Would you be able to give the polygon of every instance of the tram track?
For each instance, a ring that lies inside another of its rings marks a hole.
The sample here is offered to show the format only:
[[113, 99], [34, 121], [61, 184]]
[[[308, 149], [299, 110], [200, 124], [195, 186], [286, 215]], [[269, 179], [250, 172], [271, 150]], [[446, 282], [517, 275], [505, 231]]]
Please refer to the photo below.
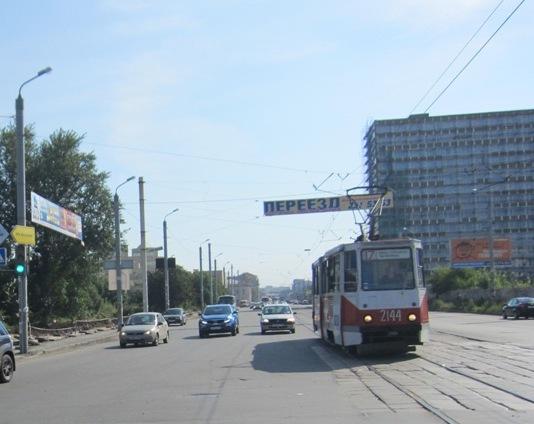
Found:
[[[374, 367], [374, 366], [365, 364], [366, 368], [393, 386], [398, 390], [404, 394], [409, 397], [424, 409], [447, 424], [462, 424], [439, 409], [433, 406], [428, 402], [420, 396], [400, 384], [384, 374], [384, 373]], [[351, 371], [358, 377], [357, 372], [356, 374], [351, 367]], [[458, 403], [460, 403], [457, 400], [453, 399]]]

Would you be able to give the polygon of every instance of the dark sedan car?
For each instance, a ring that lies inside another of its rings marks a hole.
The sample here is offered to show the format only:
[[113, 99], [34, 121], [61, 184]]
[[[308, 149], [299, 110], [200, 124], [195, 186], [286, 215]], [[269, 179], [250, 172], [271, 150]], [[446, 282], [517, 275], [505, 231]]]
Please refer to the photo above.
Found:
[[15, 369], [15, 360], [13, 342], [4, 324], [0, 320], [0, 383], [6, 383], [10, 382], [13, 376]]
[[508, 303], [503, 306], [502, 311], [502, 315], [503, 319], [507, 319], [509, 317], [513, 317], [518, 320], [520, 317], [524, 317], [528, 319], [530, 317], [534, 317], [534, 298], [530, 297], [519, 297], [510, 299]]
[[186, 315], [185, 311], [181, 308], [170, 308], [163, 313], [163, 315], [165, 319], [169, 325], [176, 324], [181, 325], [185, 325], [186, 323]]

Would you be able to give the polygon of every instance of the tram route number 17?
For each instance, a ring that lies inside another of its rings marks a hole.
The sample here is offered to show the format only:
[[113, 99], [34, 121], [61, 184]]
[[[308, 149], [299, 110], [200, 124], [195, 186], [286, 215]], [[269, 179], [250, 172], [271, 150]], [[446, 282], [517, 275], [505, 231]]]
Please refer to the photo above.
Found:
[[380, 320], [384, 322], [392, 322], [401, 321], [401, 310], [399, 309], [381, 309], [380, 312]]

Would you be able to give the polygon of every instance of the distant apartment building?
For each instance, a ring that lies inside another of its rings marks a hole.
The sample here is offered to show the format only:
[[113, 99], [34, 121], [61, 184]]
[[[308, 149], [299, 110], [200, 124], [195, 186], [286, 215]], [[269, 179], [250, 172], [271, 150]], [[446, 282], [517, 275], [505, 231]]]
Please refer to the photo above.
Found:
[[[133, 290], [137, 290], [141, 291], [143, 286], [144, 278], [141, 271], [141, 249], [140, 247], [132, 249], [132, 255], [128, 257], [128, 247], [124, 247], [121, 256], [121, 261], [128, 260], [133, 260], [133, 269], [124, 269], [121, 273], [122, 287], [124, 291]], [[158, 256], [158, 252], [163, 249], [160, 247], [153, 248], [151, 247], [146, 247], [147, 271], [149, 273], [155, 272], [156, 268], [156, 259]], [[108, 270], [108, 290], [112, 291], [116, 291], [116, 275], [114, 270]]]
[[373, 122], [365, 136], [367, 174], [369, 185], [389, 187], [394, 193], [394, 208], [384, 210], [375, 223], [381, 238], [412, 236], [423, 240], [426, 269], [434, 269], [440, 266], [501, 268], [526, 276], [534, 276], [534, 110], [511, 111], [439, 116], [413, 115], [405, 119], [378, 120]]
[[259, 296], [259, 280], [257, 276], [253, 274], [245, 272], [236, 276], [231, 277], [229, 280], [229, 289], [230, 293], [236, 296], [237, 300], [246, 300], [250, 302], [258, 300]]
[[302, 279], [294, 279], [292, 283], [291, 294], [292, 298], [300, 301], [304, 300], [308, 300], [311, 295], [311, 291], [312, 283], [310, 280]]

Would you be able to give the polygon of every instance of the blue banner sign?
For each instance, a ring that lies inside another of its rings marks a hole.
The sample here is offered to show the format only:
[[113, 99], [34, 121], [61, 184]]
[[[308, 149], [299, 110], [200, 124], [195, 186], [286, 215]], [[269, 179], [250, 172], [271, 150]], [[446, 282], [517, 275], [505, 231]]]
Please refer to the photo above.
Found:
[[[371, 209], [375, 207], [380, 199], [382, 195], [374, 194], [367, 195], [356, 195], [335, 197], [304, 199], [269, 201], [264, 201], [264, 216], [270, 216], [315, 213], [326, 212], [333, 212], [354, 210]], [[378, 207], [387, 208], [393, 207], [393, 194], [389, 192], [382, 197], [381, 203], [378, 203]]]

